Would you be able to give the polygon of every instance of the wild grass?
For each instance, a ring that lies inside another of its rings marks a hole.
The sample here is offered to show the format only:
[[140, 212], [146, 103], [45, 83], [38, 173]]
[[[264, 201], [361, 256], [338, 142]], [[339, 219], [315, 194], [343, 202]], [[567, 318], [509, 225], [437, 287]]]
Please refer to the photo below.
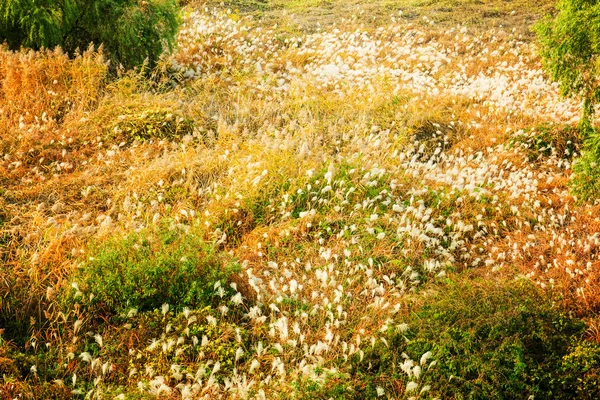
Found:
[[[13, 123], [17, 120], [19, 129], [25, 129], [28, 125], [48, 123], [52, 120], [62, 120], [67, 114], [75, 109], [81, 111], [89, 110], [99, 99], [106, 75], [106, 71], [101, 52], [96, 52], [91, 48], [72, 59], [58, 49], [54, 51], [35, 52], [31, 51], [12, 52], [2, 47], [0, 66], [2, 79], [0, 97], [3, 103], [2, 112], [3, 120], [7, 119]], [[3, 129], [6, 135], [8, 129]]]
[[523, 35], [531, 36], [530, 26], [542, 16], [552, 11], [553, 5], [552, 1], [535, 2], [524, 0], [506, 2], [499, 0], [481, 2], [469, 0], [431, 1], [423, 0], [378, 0], [366, 2], [359, 0], [312, 0], [308, 1], [282, 0], [233, 0], [221, 2], [210, 0], [194, 2], [200, 6], [217, 7], [223, 6], [232, 10], [239, 10], [245, 14], [249, 13], [268, 24], [277, 24], [281, 32], [304, 30], [314, 31], [327, 26], [342, 26], [353, 18], [365, 28], [377, 28], [391, 16], [396, 18], [427, 25], [431, 23], [444, 27], [450, 27], [458, 25], [465, 25], [483, 33], [491, 28], [503, 28], [510, 32], [513, 28]]
[[[2, 52], [3, 79], [0, 148], [0, 351], [0, 396], [42, 398], [279, 398], [457, 398], [514, 397], [524, 393], [543, 397], [590, 398], [596, 394], [598, 371], [598, 204], [576, 200], [568, 188], [572, 165], [582, 150], [576, 125], [578, 104], [560, 99], [556, 87], [543, 77], [534, 46], [522, 32], [539, 11], [529, 2], [276, 2], [194, 3], [186, 9], [177, 52], [151, 73], [109, 76], [100, 52], [89, 51], [71, 60], [59, 52]], [[468, 18], [486, 12], [485, 21], [501, 21], [506, 28], [485, 32]]]

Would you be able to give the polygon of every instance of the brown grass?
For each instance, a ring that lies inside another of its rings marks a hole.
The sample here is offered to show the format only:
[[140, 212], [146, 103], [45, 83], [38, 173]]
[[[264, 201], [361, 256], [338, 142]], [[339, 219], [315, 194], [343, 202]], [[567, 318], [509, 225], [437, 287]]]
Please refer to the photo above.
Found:
[[495, 28], [501, 28], [510, 31], [514, 28], [523, 36], [533, 37], [529, 27], [540, 18], [553, 10], [553, 1], [545, 0], [538, 2], [527, 0], [506, 1], [502, 0], [483, 1], [465, 0], [445, 0], [441, 1], [423, 0], [375, 0], [371, 1], [357, 0], [230, 0], [223, 1], [212, 0], [197, 0], [191, 3], [201, 6], [218, 7], [222, 5], [233, 10], [238, 10], [245, 15], [250, 14], [267, 25], [277, 24], [281, 33], [292, 33], [298, 30], [314, 31], [323, 28], [334, 26], [348, 26], [348, 22], [370, 29], [386, 24], [393, 17], [411, 22], [428, 25], [430, 20], [440, 27], [445, 28], [464, 25], [483, 33]]

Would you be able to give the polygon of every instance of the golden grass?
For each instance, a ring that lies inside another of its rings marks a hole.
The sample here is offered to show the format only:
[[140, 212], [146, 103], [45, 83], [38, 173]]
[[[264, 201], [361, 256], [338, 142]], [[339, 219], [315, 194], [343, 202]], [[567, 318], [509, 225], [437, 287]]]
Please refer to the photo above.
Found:
[[[40, 124], [52, 120], [61, 119], [71, 111], [87, 111], [99, 100], [107, 71], [101, 52], [96, 52], [92, 48], [70, 60], [68, 56], [59, 50], [38, 53], [32, 51], [12, 52], [3, 47], [0, 51], [0, 101], [2, 101], [2, 117], [11, 121], [20, 120], [27, 125], [36, 123]], [[8, 130], [7, 125], [4, 132]]]

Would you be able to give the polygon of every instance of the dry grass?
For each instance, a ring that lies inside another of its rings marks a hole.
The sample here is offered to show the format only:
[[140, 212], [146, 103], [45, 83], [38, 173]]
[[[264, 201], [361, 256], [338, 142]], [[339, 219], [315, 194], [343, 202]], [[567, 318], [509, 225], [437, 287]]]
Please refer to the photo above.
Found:
[[[72, 60], [59, 50], [38, 53], [33, 51], [11, 52], [2, 47], [0, 58], [0, 69], [1, 83], [0, 98], [2, 102], [2, 117], [12, 122], [22, 122], [26, 126], [19, 129], [24, 129], [29, 125], [38, 125], [56, 120], [61, 121], [67, 113], [74, 111], [82, 112], [90, 109], [99, 99], [107, 71], [102, 55], [90, 49]], [[10, 125], [5, 122], [5, 133]]]
[[542, 16], [553, 11], [553, 1], [534, 2], [529, 0], [507, 1], [501, 0], [485, 1], [463, 0], [436, 1], [418, 0], [376, 0], [367, 2], [360, 0], [231, 0], [227, 1], [201, 0], [193, 2], [199, 6], [218, 7], [224, 6], [232, 10], [238, 10], [244, 14], [250, 14], [267, 25], [277, 24], [280, 32], [295, 32], [304, 30], [313, 31], [327, 27], [338, 26], [347, 26], [348, 21], [353, 19], [364, 28], [376, 28], [386, 24], [392, 18], [428, 25], [430, 21], [443, 28], [465, 25], [477, 31], [485, 32], [491, 29], [503, 28], [508, 31], [515, 29], [522, 35], [532, 37], [530, 27]]

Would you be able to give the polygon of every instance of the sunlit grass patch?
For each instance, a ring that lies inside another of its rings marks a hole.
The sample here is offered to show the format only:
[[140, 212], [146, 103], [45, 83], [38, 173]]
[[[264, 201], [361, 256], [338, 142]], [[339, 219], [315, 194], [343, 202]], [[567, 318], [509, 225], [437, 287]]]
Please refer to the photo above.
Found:
[[[4, 128], [8, 128], [6, 124], [9, 120], [22, 130], [28, 127], [62, 121], [71, 111], [85, 111], [90, 109], [99, 99], [107, 77], [107, 69], [101, 52], [96, 52], [92, 48], [71, 60], [68, 56], [59, 50], [38, 52], [29, 51], [15, 52], [2, 48], [0, 52], [0, 97], [2, 104], [0, 118]], [[1, 138], [6, 139], [4, 133]]]
[[303, 28], [311, 30], [343, 23], [352, 23], [370, 28], [384, 25], [391, 17], [426, 24], [430, 21], [445, 27], [464, 24], [476, 29], [486, 31], [491, 27], [511, 29], [516, 28], [521, 33], [526, 35], [530, 33], [528, 28], [532, 23], [551, 10], [553, 5], [549, 0], [541, 3], [524, 0], [508, 2], [498, 0], [482, 2], [467, 0], [433, 1], [413, 0], [377, 0], [373, 1], [355, 0], [316, 0], [306, 1], [280, 0], [232, 0], [221, 2], [210, 0], [201, 2], [204, 5], [213, 6], [222, 4], [231, 9], [249, 13], [270, 23], [277, 22], [285, 27]]

